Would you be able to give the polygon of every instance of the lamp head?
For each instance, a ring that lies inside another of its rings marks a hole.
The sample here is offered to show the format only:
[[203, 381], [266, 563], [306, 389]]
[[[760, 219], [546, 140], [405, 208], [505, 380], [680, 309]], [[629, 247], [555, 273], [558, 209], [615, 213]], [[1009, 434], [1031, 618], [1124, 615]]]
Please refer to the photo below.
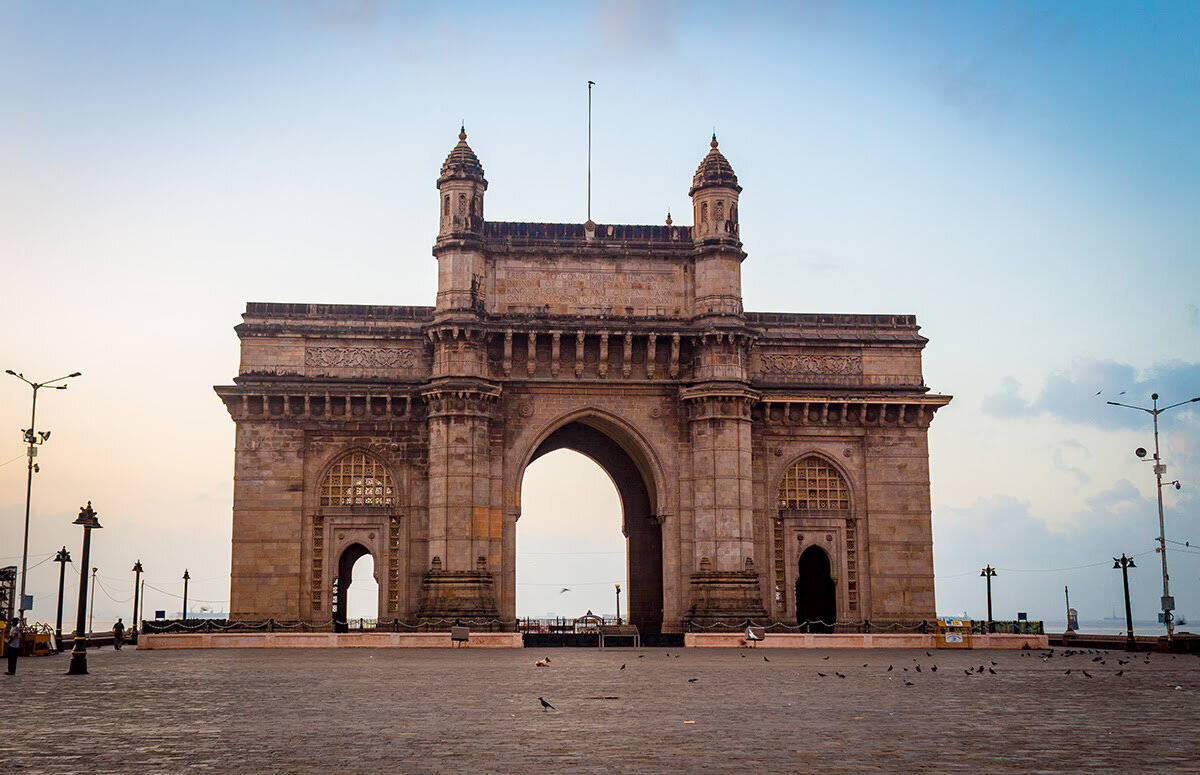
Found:
[[68, 375], [68, 378], [73, 378], [81, 376], [81, 372], [75, 372], [73, 373]]
[[6, 373], [10, 375], [17, 376], [16, 372], [10, 369], [6, 369], [5, 372]]
[[1135, 568], [1137, 567], [1132, 558], [1131, 557], [1128, 561], [1128, 567], [1131, 568]]
[[102, 527], [98, 521], [97, 515], [93, 508], [89, 500], [85, 507], [81, 507], [79, 515], [73, 524], [81, 525], [87, 529], [98, 529]]
[[1159, 394], [1155, 393], [1152, 393], [1151, 399], [1156, 401], [1159, 397]]
[[1147, 449], [1139, 447], [1135, 451], [1135, 455], [1140, 458], [1145, 458], [1147, 453]]
[[139, 559], [135, 563], [132, 569], [131, 568], [132, 572], [140, 573], [143, 572], [142, 564]]

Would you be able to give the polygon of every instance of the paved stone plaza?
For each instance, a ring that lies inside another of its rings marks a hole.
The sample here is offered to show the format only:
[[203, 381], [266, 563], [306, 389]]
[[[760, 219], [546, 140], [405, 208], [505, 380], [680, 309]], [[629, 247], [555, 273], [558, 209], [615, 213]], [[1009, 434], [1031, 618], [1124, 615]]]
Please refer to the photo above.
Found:
[[[722, 650], [536, 649], [506, 651], [398, 649], [134, 652], [90, 651], [88, 677], [67, 677], [67, 655], [22, 660], [18, 675], [0, 682], [5, 711], [0, 757], [7, 772], [434, 772], [438, 773], [619, 772], [1102, 772], [1200, 772], [1200, 658], [1186, 655], [1134, 655], [1129, 665], [1116, 664], [1125, 654], [1057, 656], [1044, 662], [1040, 652], [867, 650], [771, 650]], [[539, 695], [558, 707], [543, 712]], [[550, 667], [534, 667], [534, 661], [549, 656]]]

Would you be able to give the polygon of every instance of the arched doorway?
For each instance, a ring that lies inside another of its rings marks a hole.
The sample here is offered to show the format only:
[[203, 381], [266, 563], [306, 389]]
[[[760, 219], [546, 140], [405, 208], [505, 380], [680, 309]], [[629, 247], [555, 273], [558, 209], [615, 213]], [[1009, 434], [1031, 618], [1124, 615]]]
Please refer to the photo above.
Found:
[[795, 587], [797, 620], [801, 624], [807, 623], [811, 632], [831, 632], [837, 619], [835, 589], [829, 556], [819, 546], [810, 546], [800, 556]]
[[531, 455], [530, 463], [551, 452], [562, 449], [573, 450], [591, 459], [606, 472], [617, 489], [621, 508], [621, 528], [626, 538], [627, 568], [626, 583], [622, 584], [622, 618], [637, 627], [643, 638], [656, 638], [661, 631], [663, 616], [662, 526], [653, 518], [651, 486], [642, 470], [627, 450], [611, 436], [586, 422], [577, 421], [565, 424], [547, 436]]
[[[354, 543], [344, 549], [337, 563], [338, 572], [333, 582], [333, 596], [334, 602], [333, 619], [335, 632], [345, 632], [349, 630], [350, 606], [350, 590], [353, 580], [356, 566], [367, 565], [358, 561], [365, 557], [370, 559], [370, 573], [375, 576], [374, 559], [367, 548], [361, 544]], [[378, 619], [378, 587], [375, 591], [375, 604], [370, 609], [372, 614], [370, 618]]]

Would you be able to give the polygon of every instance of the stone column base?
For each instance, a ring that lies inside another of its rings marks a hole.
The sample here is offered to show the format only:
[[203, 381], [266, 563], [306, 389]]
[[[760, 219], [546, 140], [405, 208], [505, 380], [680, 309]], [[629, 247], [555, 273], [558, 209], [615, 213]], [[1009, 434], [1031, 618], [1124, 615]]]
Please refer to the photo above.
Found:
[[471, 621], [481, 624], [499, 619], [499, 614], [495, 597], [492, 573], [484, 571], [440, 571], [434, 570], [426, 573], [423, 579], [423, 592], [418, 618], [423, 623], [447, 619], [446, 627], [450, 627], [454, 620]]
[[765, 624], [768, 616], [762, 602], [757, 572], [748, 571], [702, 571], [691, 575], [691, 592], [692, 604], [685, 619], [699, 625], [725, 624], [739, 625], [749, 620]]

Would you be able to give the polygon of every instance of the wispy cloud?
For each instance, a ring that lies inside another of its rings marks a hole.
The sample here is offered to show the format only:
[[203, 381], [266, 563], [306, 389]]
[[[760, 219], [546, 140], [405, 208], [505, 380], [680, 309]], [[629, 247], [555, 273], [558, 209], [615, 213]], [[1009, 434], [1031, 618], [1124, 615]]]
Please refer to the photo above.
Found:
[[[934, 540], [939, 612], [967, 610], [979, 615], [983, 608], [982, 589], [972, 586], [967, 579], [986, 563], [999, 568], [999, 575], [993, 585], [999, 617], [1010, 618], [1015, 610], [1029, 610], [1035, 618], [1061, 619], [1063, 586], [1069, 584], [1072, 603], [1086, 620], [1104, 617], [1121, 595], [1119, 575], [1111, 571], [1111, 557], [1123, 553], [1144, 555], [1149, 575], [1139, 576], [1133, 586], [1135, 617], [1152, 619], [1161, 587], [1155, 584], [1153, 551], [1158, 528], [1154, 498], [1143, 496], [1129, 480], [1121, 479], [1108, 489], [1085, 499], [1083, 508], [1054, 525], [1034, 514], [1030, 503], [1022, 495], [1002, 494], [981, 498], [964, 507], [940, 507], [935, 510]], [[1186, 537], [1200, 534], [1200, 494], [1184, 491], [1167, 501], [1168, 536]], [[1194, 554], [1176, 553], [1172, 570], [1177, 574], [1191, 574], [1200, 561]], [[1177, 603], [1183, 612], [1194, 615], [1200, 607], [1200, 595], [1181, 589]]]
[[[1136, 411], [1107, 405], [1108, 401], [1149, 406], [1152, 392], [1161, 395], [1160, 405], [1188, 399], [1200, 394], [1200, 364], [1176, 360], [1161, 362], [1141, 371], [1130, 365], [1114, 361], [1079, 358], [1068, 370], [1051, 373], [1036, 399], [1030, 400], [1022, 396], [1019, 383], [1010, 376], [1003, 380], [999, 390], [983, 398], [983, 410], [990, 415], [1003, 418], [1028, 417], [1045, 414], [1062, 421], [1108, 429], [1143, 428], [1146, 423], [1146, 415]], [[1179, 413], [1193, 414], [1197, 410], [1192, 406], [1180, 407]]]

